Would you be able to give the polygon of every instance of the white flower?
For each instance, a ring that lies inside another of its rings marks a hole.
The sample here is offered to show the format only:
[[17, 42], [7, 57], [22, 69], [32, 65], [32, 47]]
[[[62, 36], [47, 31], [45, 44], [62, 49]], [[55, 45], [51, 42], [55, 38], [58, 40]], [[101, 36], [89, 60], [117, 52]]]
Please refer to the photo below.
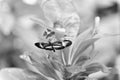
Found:
[[[27, 53], [23, 54], [29, 56], [25, 59], [29, 62], [37, 69], [36, 73], [41, 74], [48, 79], [61, 80], [75, 80], [79, 79], [84, 80], [82, 79], [87, 79], [89, 80], [88, 76], [93, 73], [100, 71], [105, 72], [109, 72], [109, 68], [108, 68], [102, 64], [98, 63], [99, 62], [94, 62], [95, 58], [94, 58], [97, 52], [95, 51], [94, 50], [94, 43], [100, 38], [97, 38], [95, 37], [96, 33], [95, 27], [93, 27], [86, 30], [80, 34], [77, 34], [75, 38], [72, 41], [72, 45], [63, 49], [59, 50], [56, 50], [56, 52], [48, 51], [44, 49], [40, 49], [43, 51], [41, 52], [32, 52], [25, 54]], [[57, 33], [59, 32], [57, 32], [54, 33], [57, 35], [54, 36], [62, 36], [59, 38], [65, 37], [60, 35], [65, 35], [60, 33], [59, 34], [56, 34]], [[48, 26], [49, 27], [45, 27], [54, 31], [56, 31], [55, 29]], [[40, 22], [40, 24], [42, 27], [41, 22], [41, 21], [35, 19], [34, 21], [36, 21]], [[45, 54], [45, 55], [41, 57], [41, 56], [37, 54]], [[42, 22], [43, 26], [44, 24], [44, 22]], [[58, 38], [57, 40], [59, 40]]]

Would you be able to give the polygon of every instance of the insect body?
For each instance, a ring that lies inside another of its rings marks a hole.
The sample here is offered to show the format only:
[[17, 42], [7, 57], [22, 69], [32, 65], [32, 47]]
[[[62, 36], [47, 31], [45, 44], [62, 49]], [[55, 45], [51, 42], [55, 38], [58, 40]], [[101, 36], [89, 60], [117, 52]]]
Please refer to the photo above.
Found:
[[55, 36], [55, 32], [49, 29], [46, 29], [48, 30], [44, 32], [43, 36], [47, 37], [46, 38], [46, 39], [53, 36], [54, 34]]
[[72, 43], [70, 40], [64, 40], [62, 41], [58, 41], [45, 43], [43, 42], [39, 42], [35, 43], [35, 47], [36, 46], [39, 48], [52, 51], [55, 52], [55, 50], [60, 50], [70, 46]]

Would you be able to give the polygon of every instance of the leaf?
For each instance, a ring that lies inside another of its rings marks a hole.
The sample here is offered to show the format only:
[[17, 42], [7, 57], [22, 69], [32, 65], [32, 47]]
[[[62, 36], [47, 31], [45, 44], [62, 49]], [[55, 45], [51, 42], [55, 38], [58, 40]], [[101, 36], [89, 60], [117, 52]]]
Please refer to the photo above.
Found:
[[[19, 57], [30, 63], [31, 65], [32, 63], [32, 62], [36, 61], [37, 62], [42, 61], [46, 61], [46, 57], [45, 59], [46, 56], [44, 52], [35, 52], [37, 51], [32, 52], [26, 51], [27, 52], [23, 52], [25, 53]], [[31, 58], [31, 56], [32, 56], [32, 57]]]
[[115, 37], [120, 36], [120, 34], [116, 34], [108, 33], [100, 33], [100, 32], [94, 37], [98, 38], [102, 38]]
[[78, 46], [77, 50], [74, 54], [72, 61], [72, 63], [76, 63], [73, 61], [77, 61], [75, 60], [78, 59], [83, 52], [93, 44], [95, 44], [93, 43], [99, 39], [100, 38], [92, 38], [94, 39], [89, 39], [84, 41]]
[[34, 62], [33, 66], [35, 66], [39, 72], [48, 77], [52, 78], [56, 80], [60, 80], [59, 79], [54, 69], [49, 66], [49, 64], [43, 63], [36, 63]]
[[107, 73], [109, 72], [110, 68], [109, 68], [102, 64], [98, 63], [92, 63], [86, 66], [86, 73], [90, 74], [93, 73], [100, 71]]
[[[38, 78], [38, 76], [37, 78], [38, 74], [35, 74], [29, 71], [29, 72], [26, 71], [22, 69], [18, 68], [7, 68], [0, 70], [0, 80], [35, 80]], [[39, 80], [48, 80], [46, 78], [40, 75], [39, 74]], [[1, 78], [2, 78], [3, 79], [1, 79]]]
[[58, 80], [60, 79], [58, 78], [54, 69], [52, 65], [49, 61], [46, 56], [42, 56], [42, 58], [39, 54], [35, 53], [27, 53], [26, 53], [28, 57], [29, 55], [30, 62], [38, 71], [36, 72], [39, 72], [48, 77], [54, 78]]
[[64, 58], [64, 59], [66, 63], [67, 66], [68, 64], [69, 55], [70, 47], [68, 47], [63, 50]]
[[88, 29], [77, 36], [74, 42], [73, 41], [73, 46], [71, 46], [72, 48], [70, 51], [71, 61], [73, 57], [75, 52], [77, 51], [78, 47], [83, 41], [88, 39], [91, 38], [91, 30], [93, 29], [90, 28]]
[[98, 80], [95, 78], [90, 78], [88, 77], [84, 80]]
[[63, 68], [62, 69], [62, 64], [54, 60], [50, 60], [50, 62], [54, 69], [59, 71], [60, 72], [61, 72]]
[[88, 60], [91, 58], [88, 56], [83, 55], [79, 57], [75, 64], [81, 66]]
[[59, 79], [52, 65], [53, 64], [51, 64], [46, 60], [47, 61], [42, 62], [44, 61], [40, 61], [38, 62], [34, 61], [32, 64], [35, 68], [36, 66], [36, 68], [38, 71], [46, 76], [53, 78], [57, 80], [59, 80]]
[[24, 70], [25, 73], [29, 75], [29, 74], [34, 75], [36, 76], [36, 80], [49, 80], [49, 78], [41, 74], [39, 74], [30, 70]]
[[87, 64], [87, 62], [91, 60], [92, 56], [91, 58], [92, 54], [95, 54], [93, 53], [94, 51], [94, 44], [90, 46], [84, 51], [80, 54], [79, 55], [76, 59], [73, 64], [81, 66]]
[[73, 75], [78, 73], [81, 72], [82, 72], [86, 71], [83, 67], [75, 65], [74, 66], [66, 67], [67, 71], [73, 74]]

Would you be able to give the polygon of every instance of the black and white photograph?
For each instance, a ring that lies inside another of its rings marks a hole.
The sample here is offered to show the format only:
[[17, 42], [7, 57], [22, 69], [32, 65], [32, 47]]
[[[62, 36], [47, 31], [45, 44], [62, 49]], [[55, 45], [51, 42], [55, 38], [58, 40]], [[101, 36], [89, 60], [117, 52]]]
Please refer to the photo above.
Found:
[[0, 0], [0, 80], [120, 80], [120, 0]]

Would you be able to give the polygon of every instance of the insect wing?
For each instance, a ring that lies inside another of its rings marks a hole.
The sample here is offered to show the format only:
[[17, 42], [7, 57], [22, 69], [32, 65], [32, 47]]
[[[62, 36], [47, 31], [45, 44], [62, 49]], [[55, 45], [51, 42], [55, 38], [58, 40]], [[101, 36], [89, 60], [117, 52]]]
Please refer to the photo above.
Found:
[[38, 42], [34, 44], [36, 45], [34, 46], [38, 46], [36, 47], [47, 50], [53, 50], [55, 53], [55, 50], [53, 46], [51, 46], [53, 45], [49, 43], [45, 43], [41, 42], [43, 43]]
[[52, 43], [54, 47], [55, 46], [62, 46], [62, 42], [60, 41], [56, 41]]
[[53, 50], [53, 49], [52, 45], [48, 45], [50, 46], [46, 46], [45, 49], [46, 50]]
[[41, 43], [37, 42], [36, 44], [35, 42], [35, 46], [39, 48], [44, 49], [44, 47]]
[[44, 31], [48, 34], [45, 35], [47, 40], [48, 37], [53, 37], [51, 36], [55, 35], [55, 32], [49, 29], [46, 30], [48, 31]]
[[57, 50], [64, 49], [64, 46], [63, 46], [61, 41], [57, 41], [53, 43], [53, 47]]
[[72, 43], [70, 40], [65, 40], [61, 41], [57, 41], [53, 43], [52, 42], [54, 49], [58, 50], [63, 49], [70, 46]]
[[52, 46], [48, 43], [41, 42], [43, 43], [38, 42], [34, 44], [36, 45], [34, 46], [37, 46], [39, 48], [44, 49], [49, 46]]
[[68, 40], [63, 40], [63, 46], [65, 47], [69, 47], [72, 43], [72, 41]]

